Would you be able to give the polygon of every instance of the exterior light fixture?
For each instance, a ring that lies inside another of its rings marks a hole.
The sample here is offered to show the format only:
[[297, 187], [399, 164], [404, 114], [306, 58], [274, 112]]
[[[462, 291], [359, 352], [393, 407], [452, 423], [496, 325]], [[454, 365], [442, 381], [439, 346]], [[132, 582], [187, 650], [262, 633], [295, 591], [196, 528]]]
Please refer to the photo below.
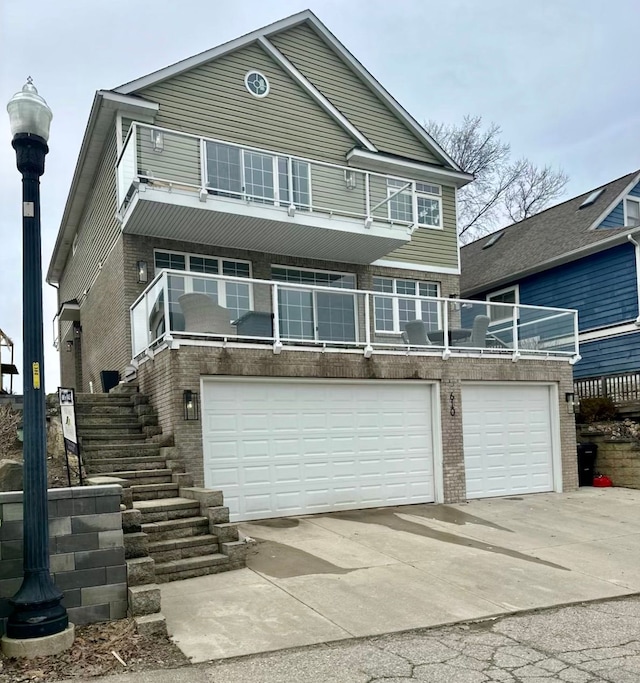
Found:
[[137, 268], [137, 283], [143, 284], [148, 282], [148, 265], [146, 261], [141, 260], [137, 262], [136, 266]]
[[199, 397], [197, 393], [190, 390], [184, 390], [183, 395], [184, 417], [185, 421], [199, 420]]
[[357, 188], [356, 172], [352, 170], [345, 170], [344, 173], [346, 189], [351, 190]]
[[3, 648], [12, 640], [22, 641], [21, 650], [29, 657], [29, 639], [50, 637], [49, 651], [53, 654], [69, 648], [73, 642], [73, 626], [69, 624], [67, 612], [61, 603], [63, 595], [54, 583], [50, 573], [47, 474], [46, 425], [44, 373], [40, 203], [40, 178], [44, 172], [52, 112], [29, 78], [22, 89], [12, 97], [7, 107], [18, 169], [22, 176], [23, 280], [23, 353], [24, 403], [23, 414], [24, 434], [23, 551], [23, 583], [11, 600], [12, 612], [8, 617]]
[[575, 413], [577, 408], [580, 403], [576, 401], [574, 392], [565, 392], [565, 399], [567, 407], [567, 412], [571, 414], [571, 413]]
[[73, 342], [74, 341], [70, 340], [66, 342], [66, 352], [70, 353], [73, 349]]
[[152, 147], [154, 152], [162, 152], [164, 149], [164, 132], [156, 129], [151, 129], [151, 137]]

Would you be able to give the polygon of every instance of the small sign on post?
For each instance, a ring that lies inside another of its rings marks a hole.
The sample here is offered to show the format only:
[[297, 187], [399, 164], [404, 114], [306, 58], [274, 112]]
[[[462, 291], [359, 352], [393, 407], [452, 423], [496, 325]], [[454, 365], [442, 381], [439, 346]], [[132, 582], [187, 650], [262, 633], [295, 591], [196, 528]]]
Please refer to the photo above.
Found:
[[71, 471], [69, 463], [69, 452], [77, 457], [79, 482], [82, 487], [83, 481], [82, 464], [76, 426], [75, 401], [75, 393], [73, 389], [59, 387], [58, 392], [65, 450], [65, 454], [69, 486], [71, 486]]

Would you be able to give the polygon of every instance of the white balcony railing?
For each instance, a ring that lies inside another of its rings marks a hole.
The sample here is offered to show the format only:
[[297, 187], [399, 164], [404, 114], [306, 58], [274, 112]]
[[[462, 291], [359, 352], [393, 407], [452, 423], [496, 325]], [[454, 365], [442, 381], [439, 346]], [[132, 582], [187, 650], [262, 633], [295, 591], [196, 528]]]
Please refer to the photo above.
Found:
[[442, 198], [439, 186], [280, 153], [134, 122], [130, 127], [117, 164], [118, 203], [120, 215], [124, 217], [134, 195], [141, 185], [179, 193], [192, 193], [204, 201], [208, 199], [242, 201], [263, 208], [272, 207], [291, 217], [296, 213], [358, 221], [366, 229], [375, 225], [394, 228], [404, 233], [419, 226], [442, 227]]
[[222, 276], [186, 271], [166, 270], [157, 275], [131, 307], [132, 355], [134, 359], [151, 354], [163, 345], [192, 344], [200, 345], [239, 344], [268, 345], [277, 353], [286, 348], [358, 351], [369, 357], [374, 353], [441, 354], [443, 358], [462, 353], [504, 355], [516, 361], [519, 357], [559, 358], [575, 362], [578, 358], [577, 312], [573, 310], [431, 297], [392, 294], [333, 286], [315, 286], [281, 281]]

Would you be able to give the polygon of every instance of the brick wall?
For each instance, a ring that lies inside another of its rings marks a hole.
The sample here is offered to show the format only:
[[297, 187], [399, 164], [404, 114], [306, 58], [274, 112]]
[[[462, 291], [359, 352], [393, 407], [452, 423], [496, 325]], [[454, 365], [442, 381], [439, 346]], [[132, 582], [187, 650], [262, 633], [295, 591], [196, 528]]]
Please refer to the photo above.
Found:
[[[558, 387], [563, 490], [574, 490], [577, 486], [576, 447], [574, 416], [567, 412], [563, 394], [572, 391], [572, 368], [568, 363], [522, 359], [515, 363], [507, 359], [465, 358], [452, 357], [444, 362], [440, 357], [396, 356], [375, 355], [365, 360], [361, 354], [302, 352], [286, 351], [277, 356], [270, 350], [200, 347], [182, 347], [176, 350], [162, 350], [154, 359], [141, 364], [138, 373], [141, 391], [147, 394], [158, 411], [164, 435], [173, 435], [178, 452], [188, 472], [192, 474], [197, 485], [204, 485], [201, 421], [183, 421], [182, 394], [184, 389], [200, 392], [200, 377], [211, 375], [273, 377], [301, 377], [320, 378], [432, 380], [440, 383], [444, 481], [445, 502], [464, 501], [466, 490], [464, 468], [461, 393], [462, 383], [466, 381], [489, 381], [550, 382]], [[451, 414], [450, 394], [454, 397], [455, 415]]]
[[[120, 503], [121, 487], [110, 485], [49, 490], [50, 569], [55, 582], [64, 595], [63, 605], [67, 608], [70, 621], [77, 625], [126, 617], [127, 610], [127, 584]], [[5, 621], [11, 610], [8, 599], [16, 593], [22, 582], [22, 561], [23, 515], [22, 492], [0, 493], [0, 634], [4, 633]]]

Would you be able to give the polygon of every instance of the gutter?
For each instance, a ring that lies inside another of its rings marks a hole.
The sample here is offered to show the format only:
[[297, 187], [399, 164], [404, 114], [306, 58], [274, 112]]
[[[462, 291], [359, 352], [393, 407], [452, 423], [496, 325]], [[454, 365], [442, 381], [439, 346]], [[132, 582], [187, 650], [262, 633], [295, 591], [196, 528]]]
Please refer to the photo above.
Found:
[[627, 236], [628, 241], [634, 245], [635, 258], [636, 272], [636, 287], [638, 302], [638, 316], [635, 321], [636, 326], [640, 327], [640, 245], [634, 238], [632, 233], [628, 233]]

